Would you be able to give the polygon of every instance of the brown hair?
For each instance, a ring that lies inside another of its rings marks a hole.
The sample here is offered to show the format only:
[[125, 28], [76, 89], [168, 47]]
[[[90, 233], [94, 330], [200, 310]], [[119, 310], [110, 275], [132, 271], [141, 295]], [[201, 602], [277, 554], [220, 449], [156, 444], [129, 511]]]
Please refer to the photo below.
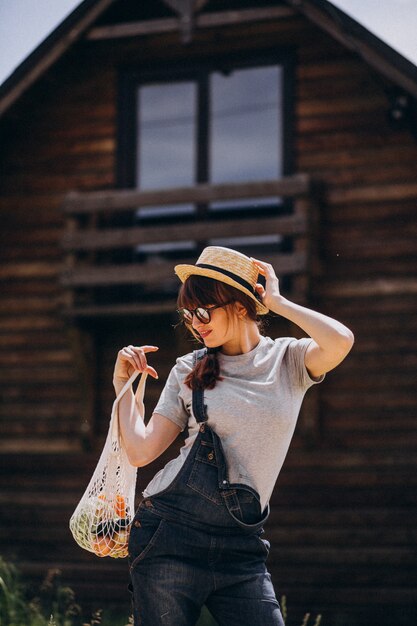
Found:
[[[191, 275], [185, 280], [180, 289], [177, 301], [178, 308], [188, 308], [192, 309], [202, 306], [222, 304], [232, 301], [241, 303], [245, 308], [249, 319], [257, 323], [259, 330], [261, 330], [263, 321], [257, 314], [255, 301], [237, 288], [208, 277], [196, 275]], [[184, 382], [191, 389], [213, 389], [218, 380], [222, 380], [218, 358], [216, 353], [209, 353], [202, 358], [188, 375]], [[202, 343], [199, 335], [193, 328], [191, 324], [185, 323], [186, 327], [198, 341]], [[230, 309], [226, 308], [229, 316]]]

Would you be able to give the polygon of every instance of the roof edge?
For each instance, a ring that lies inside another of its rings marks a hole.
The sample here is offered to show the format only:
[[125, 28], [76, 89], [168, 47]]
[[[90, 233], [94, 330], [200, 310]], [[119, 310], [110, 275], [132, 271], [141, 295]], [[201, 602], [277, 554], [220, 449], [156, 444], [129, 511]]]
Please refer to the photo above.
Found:
[[412, 95], [417, 99], [417, 66], [388, 44], [338, 7], [333, 4], [328, 0], [284, 0], [289, 4], [352, 51], [356, 53], [369, 65]]
[[80, 38], [93, 21], [103, 13], [115, 0], [84, 0], [33, 50], [30, 55], [23, 60], [6, 80], [0, 86], [0, 117], [4, 114], [10, 107], [49, 67], [61, 57], [72, 44]]

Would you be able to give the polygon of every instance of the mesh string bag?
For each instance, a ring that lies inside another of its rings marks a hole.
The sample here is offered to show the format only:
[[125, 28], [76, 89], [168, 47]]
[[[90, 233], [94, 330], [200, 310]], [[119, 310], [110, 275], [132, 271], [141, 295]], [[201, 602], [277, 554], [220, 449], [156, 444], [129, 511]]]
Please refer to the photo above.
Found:
[[[116, 398], [113, 404], [108, 434], [98, 463], [88, 486], [70, 519], [69, 525], [72, 535], [79, 546], [101, 557], [123, 558], [127, 556], [130, 527], [135, 513], [135, 495], [137, 468], [130, 464], [120, 436], [118, 413], [119, 401], [141, 372], [135, 372], [126, 383]], [[143, 397], [147, 373], [143, 373], [136, 390], [135, 399], [140, 415], [144, 415]]]

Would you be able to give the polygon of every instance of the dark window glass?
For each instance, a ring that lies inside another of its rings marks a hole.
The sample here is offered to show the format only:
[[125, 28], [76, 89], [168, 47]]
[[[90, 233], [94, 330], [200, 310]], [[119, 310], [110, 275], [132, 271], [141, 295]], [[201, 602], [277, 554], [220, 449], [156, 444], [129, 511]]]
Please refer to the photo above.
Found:
[[[195, 82], [175, 82], [140, 86], [138, 92], [138, 108], [137, 167], [136, 178], [138, 187], [144, 190], [193, 185], [195, 180], [196, 86]], [[163, 206], [139, 209], [139, 215], [160, 214]], [[182, 211], [191, 209], [188, 204], [177, 208]]]
[[[281, 176], [283, 172], [282, 111], [281, 97], [282, 89], [282, 69], [277, 66], [236, 70], [232, 74], [213, 73], [210, 78], [211, 109], [210, 138], [210, 181], [214, 183], [233, 182], [247, 182], [259, 180], [273, 179]], [[212, 208], [265, 205], [278, 200], [263, 198], [258, 200], [248, 200], [212, 203]]]

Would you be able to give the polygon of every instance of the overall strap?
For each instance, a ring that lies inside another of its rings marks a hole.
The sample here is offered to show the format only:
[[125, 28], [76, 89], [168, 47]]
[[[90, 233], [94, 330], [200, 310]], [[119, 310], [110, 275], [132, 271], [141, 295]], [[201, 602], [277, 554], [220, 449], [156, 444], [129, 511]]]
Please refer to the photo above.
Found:
[[[197, 422], [198, 423], [206, 422], [208, 418], [206, 411], [207, 407], [204, 403], [204, 389], [192, 389], [192, 406], [194, 415]], [[194, 351], [193, 354], [193, 362], [194, 366], [198, 363], [196, 362], [200, 360], [206, 355], [206, 348], [202, 348]]]

